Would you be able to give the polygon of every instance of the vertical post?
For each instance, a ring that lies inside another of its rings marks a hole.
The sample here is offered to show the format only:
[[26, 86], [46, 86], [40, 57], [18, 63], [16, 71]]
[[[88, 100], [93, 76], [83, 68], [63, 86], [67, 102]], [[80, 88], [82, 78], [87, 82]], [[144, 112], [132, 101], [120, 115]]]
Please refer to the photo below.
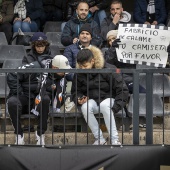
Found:
[[139, 144], [139, 71], [137, 70], [136, 69], [133, 73], [133, 104], [134, 102], [133, 107], [133, 144]]
[[153, 73], [151, 72], [147, 72], [146, 77], [146, 88], [147, 86], [146, 91], [146, 144], [153, 144], [153, 81], [152, 83], [153, 77]]

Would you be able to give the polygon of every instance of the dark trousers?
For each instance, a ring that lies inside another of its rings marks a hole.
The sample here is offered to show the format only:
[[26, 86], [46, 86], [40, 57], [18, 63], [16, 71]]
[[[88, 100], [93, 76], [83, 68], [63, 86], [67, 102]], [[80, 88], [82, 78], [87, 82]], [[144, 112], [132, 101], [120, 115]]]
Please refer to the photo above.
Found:
[[8, 43], [10, 43], [12, 36], [12, 25], [10, 23], [6, 22], [1, 24], [0, 25], [0, 32], [4, 32]]
[[[30, 112], [34, 105], [34, 99], [33, 99], [29, 101], [29, 99], [27, 96], [23, 95], [17, 98], [17, 96], [13, 96], [8, 99], [8, 109], [12, 122], [13, 125], [15, 130], [14, 133], [17, 134], [23, 135], [23, 130], [21, 126], [20, 117], [21, 114], [26, 114]], [[37, 128], [37, 133], [40, 137], [41, 134], [44, 134], [47, 129], [47, 122], [49, 110], [50, 98], [48, 95], [45, 95], [43, 98], [41, 103], [40, 103], [37, 111], [39, 111], [38, 122], [39, 122]], [[30, 106], [29, 104], [30, 102]]]

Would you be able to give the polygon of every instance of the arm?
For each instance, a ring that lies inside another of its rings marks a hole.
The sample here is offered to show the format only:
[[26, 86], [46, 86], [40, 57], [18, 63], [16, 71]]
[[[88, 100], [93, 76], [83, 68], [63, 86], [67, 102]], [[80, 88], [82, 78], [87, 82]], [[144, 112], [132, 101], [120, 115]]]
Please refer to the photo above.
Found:
[[66, 23], [61, 36], [61, 43], [65, 46], [67, 46], [73, 44], [73, 39], [76, 37], [72, 37], [72, 33], [70, 23], [69, 21]]
[[126, 104], [128, 100], [129, 92], [127, 87], [123, 79], [122, 80], [122, 76], [119, 74], [113, 74], [113, 92], [115, 92], [115, 101], [112, 109], [114, 113], [118, 113], [118, 111], [122, 109]]
[[107, 33], [111, 30], [117, 30], [118, 26], [116, 25], [111, 21], [110, 24], [107, 22], [107, 18], [104, 18], [104, 19], [101, 24], [101, 35], [104, 41], [105, 40], [106, 42], [106, 37]]
[[[146, 13], [145, 15], [141, 15], [143, 14], [141, 13], [145, 11], [142, 11], [141, 7], [139, 3], [140, 0], [139, 1], [137, 0], [135, 2], [134, 11], [134, 15], [133, 13], [134, 19], [134, 21], [138, 23], [144, 24], [146, 21]], [[146, 9], [142, 9], [145, 10], [147, 12], [146, 10], [147, 8], [146, 6]], [[143, 6], [145, 6], [144, 4]]]

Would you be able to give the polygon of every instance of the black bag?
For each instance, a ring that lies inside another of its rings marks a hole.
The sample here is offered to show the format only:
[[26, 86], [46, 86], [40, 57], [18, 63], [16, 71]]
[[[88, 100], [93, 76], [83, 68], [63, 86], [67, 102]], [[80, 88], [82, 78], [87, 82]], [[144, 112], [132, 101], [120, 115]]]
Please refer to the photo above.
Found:
[[16, 45], [20, 45], [29, 46], [31, 45], [31, 37], [33, 36], [29, 35], [25, 35], [27, 34], [21, 35], [18, 34], [16, 35], [12, 38], [11, 45], [12, 43], [12, 42], [15, 38], [16, 40]]

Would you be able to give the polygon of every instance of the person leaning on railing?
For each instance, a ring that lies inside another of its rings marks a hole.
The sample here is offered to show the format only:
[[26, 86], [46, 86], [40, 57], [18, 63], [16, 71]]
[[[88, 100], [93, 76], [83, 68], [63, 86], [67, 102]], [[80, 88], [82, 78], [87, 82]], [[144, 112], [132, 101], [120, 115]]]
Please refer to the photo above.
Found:
[[[95, 138], [94, 145], [102, 145], [107, 143], [103, 136], [102, 132], [99, 128], [99, 126], [94, 114], [99, 113], [99, 105], [100, 107], [100, 111], [103, 115], [107, 129], [110, 135], [111, 140], [111, 144], [116, 145], [120, 145], [118, 134], [115, 121], [114, 114], [118, 113], [121, 108], [125, 106], [128, 99], [129, 91], [120, 74], [107, 74], [101, 73], [102, 74], [94, 73], [84, 74], [75, 74], [73, 80], [71, 92], [73, 97], [74, 102], [81, 106], [81, 110], [85, 119], [93, 134]], [[91, 46], [86, 49], [81, 49], [77, 55], [77, 68], [82, 69], [95, 69], [116, 68], [116, 67], [105, 62], [101, 50], [93, 46]], [[110, 76], [112, 75], [112, 83]], [[100, 92], [99, 90], [100, 87]], [[88, 88], [88, 93], [87, 91]]]

